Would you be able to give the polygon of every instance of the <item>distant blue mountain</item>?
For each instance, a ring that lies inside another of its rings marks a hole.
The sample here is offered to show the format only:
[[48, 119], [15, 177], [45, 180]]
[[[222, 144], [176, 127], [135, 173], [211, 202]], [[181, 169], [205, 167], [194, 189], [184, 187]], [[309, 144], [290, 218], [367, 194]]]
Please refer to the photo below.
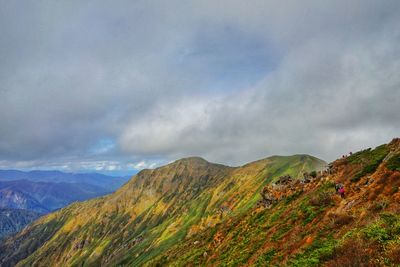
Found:
[[111, 190], [90, 184], [78, 183], [36, 182], [25, 180], [14, 180], [12, 181], [0, 181], [0, 208], [6, 208], [30, 210], [42, 213], [46, 213], [63, 207], [75, 201], [81, 201], [107, 194], [112, 192]]
[[104, 188], [111, 192], [117, 189], [130, 179], [130, 177], [115, 177], [97, 173], [66, 173], [59, 171], [31, 171], [27, 172], [16, 170], [0, 170], [0, 181], [27, 180], [37, 182], [76, 183], [93, 185]]
[[0, 208], [0, 239], [3, 237], [18, 231], [39, 217], [42, 214], [32, 211], [28, 210], [14, 209], [4, 209]]
[[95, 173], [66, 173], [58, 171], [31, 171], [27, 172], [15, 170], [0, 170], [0, 237], [4, 236], [19, 230], [42, 214], [45, 214], [65, 206], [75, 201], [81, 201], [111, 193], [117, 189], [130, 179], [130, 177], [116, 177]]

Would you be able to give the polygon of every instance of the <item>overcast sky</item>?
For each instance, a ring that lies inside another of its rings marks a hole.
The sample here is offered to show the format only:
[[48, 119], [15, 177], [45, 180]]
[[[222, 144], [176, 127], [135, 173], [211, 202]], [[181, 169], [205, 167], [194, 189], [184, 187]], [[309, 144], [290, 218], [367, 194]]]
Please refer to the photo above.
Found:
[[276, 154], [284, 155], [306, 153], [330, 161], [347, 152], [386, 143], [400, 134], [400, 0], [322, 1], [213, 0], [185, 1], [140, 1], [28, 1], [0, 0], [0, 168], [81, 170], [123, 172], [152, 167], [186, 156], [200, 156], [210, 161], [236, 165]]

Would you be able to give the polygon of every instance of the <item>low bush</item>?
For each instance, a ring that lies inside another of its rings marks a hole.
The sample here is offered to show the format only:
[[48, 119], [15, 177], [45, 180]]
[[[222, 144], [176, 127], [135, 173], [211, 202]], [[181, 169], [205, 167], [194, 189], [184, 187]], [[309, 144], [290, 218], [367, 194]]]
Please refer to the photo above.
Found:
[[283, 236], [291, 229], [292, 229], [293, 225], [291, 224], [287, 224], [289, 225], [285, 225], [280, 227], [279, 228], [274, 234], [271, 238], [271, 240], [275, 242], [281, 239], [282, 239]]
[[313, 206], [319, 207], [322, 206], [324, 207], [332, 205], [334, 203], [332, 198], [332, 194], [333, 193], [324, 191], [319, 193], [315, 196], [310, 199], [309, 203]]
[[396, 266], [400, 266], [400, 244], [394, 244], [388, 247], [386, 255], [392, 264], [395, 264]]
[[307, 266], [320, 266], [322, 262], [332, 258], [332, 254], [334, 251], [335, 245], [335, 241], [331, 238], [323, 240], [317, 238], [303, 253], [297, 254], [294, 258], [290, 260], [288, 266], [296, 266], [300, 267]]
[[389, 240], [390, 237], [389, 234], [386, 229], [379, 224], [380, 223], [376, 223], [374, 224], [373, 224], [368, 227], [363, 231], [366, 237], [367, 238], [371, 240], [382, 242], [388, 240]]
[[352, 182], [357, 182], [364, 176], [373, 173], [378, 167], [389, 152], [389, 150], [386, 145], [376, 147], [374, 150], [366, 150], [359, 153], [354, 154], [348, 158], [348, 161], [354, 163], [361, 163], [364, 165], [362, 169], [354, 175], [351, 179]]
[[389, 241], [398, 240], [400, 237], [400, 215], [396, 214], [388, 213], [382, 213], [379, 220], [372, 224], [366, 227], [363, 231], [365, 237], [371, 240], [377, 241], [382, 244], [386, 244], [388, 240]]
[[385, 145], [380, 145], [374, 149], [368, 148], [370, 149], [363, 150], [353, 154], [347, 158], [347, 162], [354, 164], [364, 163], [366, 161], [378, 161], [384, 158], [389, 152], [389, 148]]
[[400, 171], [400, 154], [397, 154], [393, 156], [386, 162], [386, 167], [391, 170], [394, 171]]
[[377, 266], [375, 262], [376, 257], [378, 249], [373, 243], [366, 242], [363, 240], [349, 239], [343, 244], [339, 247], [335, 249], [332, 254], [332, 259], [325, 262], [324, 266], [331, 267], [335, 267], [339, 266], [344, 267], [367, 266]]
[[261, 256], [259, 257], [255, 263], [256, 266], [267, 266], [272, 260], [276, 254], [276, 250], [273, 248], [271, 248]]
[[354, 217], [350, 215], [342, 213], [338, 213], [340, 214], [335, 214], [331, 215], [333, 224], [340, 227], [346, 225], [350, 223], [354, 220]]
[[372, 208], [375, 211], [380, 211], [385, 209], [389, 204], [388, 200], [384, 199], [379, 199], [381, 200], [374, 201]]

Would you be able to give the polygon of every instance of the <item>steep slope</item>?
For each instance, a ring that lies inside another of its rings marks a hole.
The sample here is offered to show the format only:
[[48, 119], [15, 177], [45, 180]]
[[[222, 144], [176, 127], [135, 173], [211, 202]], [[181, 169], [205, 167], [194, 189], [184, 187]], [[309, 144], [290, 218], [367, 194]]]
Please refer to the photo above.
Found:
[[326, 163], [313, 157], [305, 155], [296, 155], [287, 157], [276, 156], [235, 168], [210, 163], [200, 158], [191, 158], [183, 159], [157, 169], [141, 171], [120, 189], [111, 195], [81, 203], [77, 203], [42, 218], [24, 230], [0, 245], [0, 262], [5, 266], [12, 265], [20, 261], [19, 265], [44, 265], [48, 266], [65, 265], [122, 265], [127, 264], [137, 266], [141, 265], [167, 250], [178, 242], [211, 228], [231, 218], [246, 214], [257, 202], [260, 198], [259, 192], [264, 185], [276, 180], [279, 176], [289, 174], [298, 178], [302, 177], [303, 172], [321, 168]]
[[130, 179], [123, 177], [117, 177], [109, 176], [97, 173], [68, 173], [57, 171], [41, 171], [39, 170], [26, 172], [15, 170], [0, 170], [0, 181], [4, 181], [27, 180], [37, 182], [66, 183], [79, 183], [84, 184], [93, 185], [97, 187], [102, 187], [106, 191], [111, 192], [117, 189]]
[[35, 212], [27, 210], [15, 209], [4, 209], [0, 208], [0, 239], [8, 235], [16, 232], [22, 229], [22, 228], [36, 219], [40, 216], [40, 213]]
[[[333, 162], [328, 170], [309, 183], [305, 184], [293, 182], [286, 185], [277, 185], [271, 188], [277, 196], [281, 196], [271, 207], [255, 206], [250, 212], [230, 218], [224, 222], [190, 237], [147, 262], [148, 266], [325, 266], [400, 266], [400, 139], [394, 139], [390, 144], [380, 146], [372, 150], [368, 149]], [[344, 200], [335, 191], [336, 182], [343, 183], [346, 191]]]
[[38, 182], [34, 182], [26, 180], [17, 180], [15, 181], [4, 181], [0, 182], [0, 207], [5, 208], [26, 209], [42, 213], [46, 213], [65, 206], [72, 202], [85, 200], [108, 193], [105, 189], [97, 186], [79, 183], [60, 183]]

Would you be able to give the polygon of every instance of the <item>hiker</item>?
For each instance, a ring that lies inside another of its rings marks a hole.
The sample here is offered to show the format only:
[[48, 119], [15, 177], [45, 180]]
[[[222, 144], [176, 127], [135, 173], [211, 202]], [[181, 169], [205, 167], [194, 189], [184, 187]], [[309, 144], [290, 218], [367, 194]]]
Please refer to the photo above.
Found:
[[344, 185], [338, 181], [336, 181], [335, 188], [336, 191], [339, 195], [340, 193], [340, 195], [343, 199], [345, 195]]
[[345, 191], [343, 185], [338, 191], [342, 199], [343, 198], [344, 200], [345, 196]]
[[344, 186], [343, 185], [337, 181], [336, 180], [335, 189], [338, 194], [340, 188]]

